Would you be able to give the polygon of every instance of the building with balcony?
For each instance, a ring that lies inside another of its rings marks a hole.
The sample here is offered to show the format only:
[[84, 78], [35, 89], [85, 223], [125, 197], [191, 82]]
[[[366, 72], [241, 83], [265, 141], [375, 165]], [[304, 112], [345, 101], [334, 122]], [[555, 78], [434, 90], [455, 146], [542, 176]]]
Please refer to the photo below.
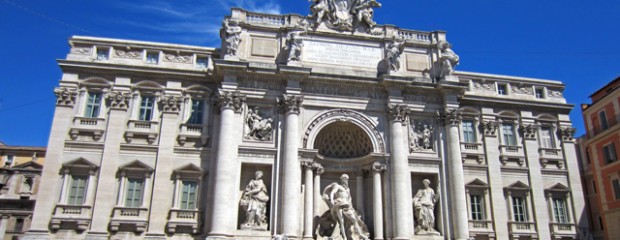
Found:
[[588, 104], [582, 104], [582, 111], [586, 128], [586, 135], [579, 139], [579, 147], [581, 158], [581, 168], [586, 199], [588, 203], [589, 217], [591, 224], [591, 230], [596, 239], [620, 239], [620, 229], [616, 226], [620, 226], [620, 163], [619, 159], [620, 145], [620, 78], [617, 78], [590, 96], [592, 103]]
[[45, 161], [45, 157], [46, 147], [7, 146], [0, 141], [0, 240], [7, 240], [20, 239], [31, 224], [32, 217], [40, 186], [42, 168]]
[[450, 48], [445, 31], [427, 32], [403, 29], [390, 25], [377, 25], [370, 14], [376, 5], [342, 0], [358, 7], [335, 11], [317, 3], [311, 16], [262, 14], [235, 9], [223, 20], [221, 48], [214, 48], [77, 36], [70, 38], [68, 57], [57, 61], [63, 73], [56, 92], [57, 102], [43, 177], [48, 184], [39, 194], [54, 201], [37, 202], [33, 224], [25, 239], [269, 239], [276, 235], [297, 239], [373, 239], [521, 239], [578, 239], [579, 229], [587, 226], [569, 111], [573, 108], [563, 97], [564, 84], [559, 81], [459, 71], [453, 71], [459, 58]]

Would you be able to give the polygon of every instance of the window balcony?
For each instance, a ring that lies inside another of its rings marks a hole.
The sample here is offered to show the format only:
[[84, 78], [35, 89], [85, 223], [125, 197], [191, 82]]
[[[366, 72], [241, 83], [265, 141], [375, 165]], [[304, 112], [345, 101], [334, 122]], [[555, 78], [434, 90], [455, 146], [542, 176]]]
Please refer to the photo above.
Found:
[[121, 226], [131, 228], [135, 232], [145, 232], [148, 222], [148, 208], [136, 208], [116, 207], [113, 211], [112, 219], [110, 223], [110, 230], [115, 232], [118, 231]]
[[191, 210], [171, 209], [169, 215], [169, 219], [167, 229], [169, 233], [186, 233], [197, 234], [199, 230], [199, 226], [201, 213], [199, 210]]
[[499, 146], [501, 155], [508, 156], [524, 156], [524, 154], [523, 147], [514, 145], [501, 145]]
[[515, 235], [527, 235], [536, 236], [537, 234], [535, 224], [534, 222], [509, 222], [509, 230], [510, 234]]
[[482, 144], [480, 143], [473, 143], [461, 142], [461, 152], [464, 153], [483, 154], [484, 154], [484, 150]]
[[58, 230], [62, 227], [72, 229], [78, 231], [83, 231], [88, 229], [91, 222], [91, 215], [92, 207], [84, 205], [63, 205], [59, 204], [55, 207], [50, 225], [52, 230]]
[[490, 233], [488, 234], [494, 233], [493, 228], [492, 221], [488, 220], [469, 220], [469, 228], [470, 232], [483, 233]]
[[549, 148], [539, 148], [539, 153], [541, 158], [554, 159], [563, 159], [563, 155], [561, 149]]
[[106, 123], [104, 118], [95, 118], [79, 117], [75, 117], [69, 134], [72, 140], [76, 140], [79, 136], [84, 135], [92, 137], [94, 141], [99, 141], [103, 135], [106, 127]]
[[127, 130], [125, 134], [125, 139], [127, 143], [131, 143], [135, 139], [144, 139], [148, 144], [152, 144], [156, 141], [159, 131], [159, 123], [152, 121], [148, 121], [128, 120], [128, 126]]
[[552, 235], [557, 238], [568, 237], [572, 237], [576, 236], [577, 233], [574, 224], [570, 223], [550, 223], [550, 227], [552, 232]]
[[206, 145], [208, 141], [208, 135], [206, 132], [207, 126], [200, 124], [182, 124], [180, 127], [180, 132], [177, 140], [180, 146], [184, 146], [187, 141], [196, 142], [200, 146]]

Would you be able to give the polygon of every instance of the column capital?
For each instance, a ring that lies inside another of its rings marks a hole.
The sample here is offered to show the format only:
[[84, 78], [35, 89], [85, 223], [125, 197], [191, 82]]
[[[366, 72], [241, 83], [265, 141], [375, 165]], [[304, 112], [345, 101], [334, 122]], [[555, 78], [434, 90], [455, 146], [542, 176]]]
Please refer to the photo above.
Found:
[[303, 96], [297, 95], [293, 95], [285, 94], [280, 98], [278, 98], [278, 104], [281, 112], [286, 113], [299, 114], [300, 112], [303, 101]]
[[110, 109], [112, 109], [127, 110], [129, 106], [129, 102], [133, 97], [131, 93], [127, 91], [112, 91], [107, 94], [107, 101], [108, 99], [110, 105]]
[[499, 128], [499, 123], [498, 121], [490, 120], [482, 120], [480, 124], [484, 132], [484, 135], [493, 137], [496, 136], [497, 129]]
[[222, 110], [227, 109], [231, 109], [235, 111], [236, 113], [240, 113], [242, 111], [242, 107], [246, 100], [245, 96], [244, 96], [238, 91], [219, 90], [217, 95], [216, 96], [216, 106], [217, 106]]
[[559, 130], [559, 132], [562, 138], [562, 141], [568, 142], [572, 142], [574, 139], [574, 135], [576, 131], [576, 128], [570, 127], [561, 127]]
[[522, 133], [524, 138], [528, 140], [535, 140], [540, 126], [536, 124], [529, 124], [521, 123], [520, 126], [521, 133]]
[[62, 106], [73, 107], [76, 102], [76, 98], [78, 94], [78, 90], [73, 88], [72, 88], [59, 87], [54, 89], [54, 93], [57, 99], [56, 105], [58, 106]]
[[315, 172], [315, 174], [320, 175], [323, 173], [324, 173], [324, 169], [322, 165], [318, 163], [313, 163], [313, 168]]
[[371, 166], [371, 170], [375, 173], [381, 173], [386, 171], [387, 170], [387, 166], [384, 164], [380, 164], [376, 163]]
[[407, 122], [407, 119], [409, 114], [409, 110], [406, 105], [390, 105], [389, 103], [387, 110], [387, 115], [390, 121], [401, 122], [404, 126]]
[[181, 96], [169, 95], [165, 95], [161, 97], [159, 102], [161, 106], [164, 113], [179, 113], [181, 106], [184, 100]]
[[462, 121], [462, 114], [459, 110], [455, 109], [451, 109], [453, 110], [446, 110], [444, 113], [438, 112], [438, 119], [440, 123], [442, 123], [447, 126], [450, 125], [459, 125]]

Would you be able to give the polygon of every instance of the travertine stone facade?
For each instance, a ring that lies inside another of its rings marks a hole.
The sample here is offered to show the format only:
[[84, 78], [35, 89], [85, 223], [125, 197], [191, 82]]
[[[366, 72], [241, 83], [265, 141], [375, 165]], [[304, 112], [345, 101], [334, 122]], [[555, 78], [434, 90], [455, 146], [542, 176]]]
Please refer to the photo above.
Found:
[[[582, 222], [583, 198], [577, 192], [581, 190], [568, 114], [572, 108], [561, 95], [565, 85], [555, 81], [456, 71], [459, 58], [449, 45], [444, 32], [421, 32], [373, 23], [372, 12], [382, 5], [376, 1], [338, 1], [332, 6], [326, 1], [313, 1], [311, 18], [298, 15], [269, 15], [236, 9], [223, 21], [221, 49], [87, 37], [72, 37], [68, 57], [58, 62], [64, 74], [56, 91], [58, 99], [43, 178], [50, 185], [39, 193], [51, 201], [38, 203], [28, 239], [269, 239], [275, 235], [296, 239], [364, 239], [367, 231], [371, 239], [542, 239], [575, 238]], [[426, 210], [426, 225], [437, 231], [417, 231], [416, 211]], [[248, 215], [265, 211], [266, 224], [248, 223]], [[414, 207], [414, 194], [435, 193], [431, 198], [420, 195]]]

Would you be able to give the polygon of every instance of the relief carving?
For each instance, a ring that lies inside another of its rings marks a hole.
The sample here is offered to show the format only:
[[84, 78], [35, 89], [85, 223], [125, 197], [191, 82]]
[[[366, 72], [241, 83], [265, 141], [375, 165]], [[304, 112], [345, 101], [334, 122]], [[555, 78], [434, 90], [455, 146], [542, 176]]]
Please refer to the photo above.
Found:
[[115, 54], [117, 57], [124, 58], [138, 59], [142, 58], [142, 51], [140, 50], [127, 50], [127, 51], [119, 49], [115, 49]]
[[81, 47], [75, 47], [71, 48], [70, 52], [73, 54], [90, 55], [92, 51], [92, 47], [85, 47], [79, 46]]
[[522, 87], [512, 86], [512, 93], [518, 94], [529, 95], [533, 95], [533, 91], [532, 87]]
[[488, 83], [475, 81], [474, 80], [473, 85], [474, 90], [485, 91], [493, 92], [495, 91], [495, 87], [493, 83]]
[[73, 106], [75, 103], [76, 97], [78, 93], [77, 89], [72, 89], [61, 87], [59, 87], [54, 90], [54, 93], [57, 99], [56, 105], [61, 106]]
[[435, 143], [434, 145], [435, 137], [435, 132], [432, 120], [418, 120], [410, 119], [409, 138], [409, 149], [410, 153], [417, 152], [435, 152]]
[[190, 55], [183, 55], [169, 54], [165, 54], [163, 60], [167, 62], [182, 63], [192, 64], [192, 56]]
[[110, 104], [110, 108], [121, 109], [127, 109], [129, 105], [129, 102], [132, 98], [131, 93], [123, 91], [113, 91], [108, 94], [107, 99], [108, 100]]
[[272, 127], [273, 123], [273, 119], [269, 117], [265, 117], [265, 114], [260, 112], [258, 106], [253, 108], [248, 108], [244, 122], [245, 123], [244, 130], [244, 135], [245, 139], [249, 139], [263, 141], [268, 141], [272, 139], [272, 135], [273, 131]]
[[352, 31], [359, 27], [365, 27], [368, 32], [371, 32], [376, 25], [376, 23], [373, 19], [374, 15], [374, 8], [379, 8], [382, 4], [374, 0], [309, 0], [313, 2], [310, 9], [312, 13], [311, 17], [315, 19], [315, 23], [312, 27], [317, 28], [321, 23], [325, 22], [327, 27], [337, 30], [346, 31]]
[[563, 96], [563, 94], [561, 90], [548, 90], [548, 93], [549, 97], [558, 98], [562, 98]]

